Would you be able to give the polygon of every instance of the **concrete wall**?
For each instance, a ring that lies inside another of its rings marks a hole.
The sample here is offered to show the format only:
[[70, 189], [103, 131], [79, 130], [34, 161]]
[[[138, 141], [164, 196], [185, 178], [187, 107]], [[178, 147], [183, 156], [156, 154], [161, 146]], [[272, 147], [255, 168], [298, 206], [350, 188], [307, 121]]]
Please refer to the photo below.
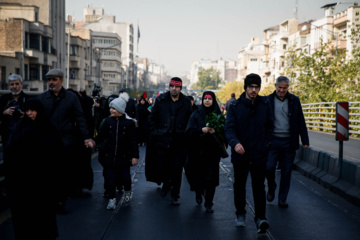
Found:
[[360, 164], [344, 159], [340, 167], [339, 164], [339, 159], [336, 157], [327, 153], [311, 148], [312, 147], [305, 149], [300, 146], [300, 148], [297, 152], [294, 164], [295, 169], [316, 182], [333, 192], [338, 194], [352, 203], [360, 207]]

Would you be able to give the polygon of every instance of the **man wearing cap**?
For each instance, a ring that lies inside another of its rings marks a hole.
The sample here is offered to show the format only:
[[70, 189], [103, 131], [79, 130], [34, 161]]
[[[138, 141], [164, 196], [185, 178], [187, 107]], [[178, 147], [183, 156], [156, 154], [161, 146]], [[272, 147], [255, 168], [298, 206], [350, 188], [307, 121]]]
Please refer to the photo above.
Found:
[[62, 69], [51, 69], [46, 75], [49, 89], [37, 97], [41, 101], [46, 113], [58, 130], [59, 132], [66, 150], [64, 161], [59, 170], [62, 177], [64, 178], [59, 190], [59, 210], [64, 212], [65, 202], [70, 192], [77, 189], [73, 189], [69, 186], [76, 187], [73, 180], [76, 173], [72, 171], [72, 167], [73, 162], [77, 161], [76, 154], [76, 132], [79, 131], [84, 141], [85, 146], [93, 148], [96, 144], [90, 137], [83, 111], [78, 97], [72, 91], [66, 91], [62, 85], [64, 75]]
[[279, 76], [276, 80], [275, 86], [276, 90], [268, 96], [273, 111], [275, 124], [273, 135], [273, 139], [271, 147], [269, 151], [267, 165], [267, 172], [266, 176], [268, 185], [267, 201], [271, 202], [274, 200], [276, 187], [275, 176], [276, 167], [278, 160], [281, 173], [280, 186], [278, 194], [278, 206], [282, 208], [288, 208], [287, 197], [290, 187], [291, 174], [296, 152], [299, 147], [299, 135], [301, 139], [303, 148], [307, 148], [309, 145], [309, 140], [308, 133], [301, 105], [299, 98], [288, 92], [290, 82], [288, 78], [284, 76]]
[[246, 203], [246, 185], [247, 177], [250, 171], [255, 210], [255, 221], [258, 233], [263, 234], [269, 228], [269, 224], [266, 219], [266, 195], [264, 182], [265, 180], [267, 155], [274, 126], [271, 107], [269, 100], [265, 97], [261, 97], [258, 95], [261, 85], [261, 79], [259, 75], [253, 73], [246, 76], [244, 86], [245, 92], [241, 94], [240, 98], [230, 104], [225, 124], [225, 135], [229, 144], [232, 149], [231, 159], [234, 170], [234, 200], [236, 211], [236, 215], [235, 226], [240, 227], [245, 227]]
[[23, 80], [21, 76], [16, 74], [11, 74], [8, 78], [10, 89], [10, 93], [0, 96], [0, 111], [1, 109], [0, 118], [0, 131], [2, 143], [3, 147], [6, 147], [6, 143], [12, 127], [23, 117], [24, 113], [24, 108], [26, 100], [31, 97], [24, 93], [22, 89], [23, 85]]
[[185, 147], [186, 143], [185, 136], [185, 131], [190, 116], [192, 112], [191, 103], [187, 97], [181, 93], [182, 85], [182, 81], [179, 77], [174, 77], [170, 80], [169, 87], [169, 91], [162, 94], [157, 97], [153, 106], [149, 117], [150, 135], [150, 144], [149, 148], [154, 148], [157, 154], [148, 155], [149, 151], [147, 151], [146, 162], [146, 176], [148, 181], [152, 181], [158, 183], [163, 183], [160, 195], [164, 198], [171, 188], [172, 205], [179, 205], [180, 191], [183, 168], [186, 158], [186, 152]]

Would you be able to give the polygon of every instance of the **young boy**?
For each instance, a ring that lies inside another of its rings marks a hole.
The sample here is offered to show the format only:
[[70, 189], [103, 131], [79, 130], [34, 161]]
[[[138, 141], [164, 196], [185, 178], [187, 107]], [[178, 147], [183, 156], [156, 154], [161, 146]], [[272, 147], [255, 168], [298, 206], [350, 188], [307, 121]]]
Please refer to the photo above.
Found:
[[129, 203], [131, 196], [131, 185], [130, 166], [134, 166], [137, 165], [139, 157], [139, 151], [135, 126], [136, 120], [129, 117], [125, 112], [126, 104], [129, 98], [128, 94], [124, 92], [117, 98], [111, 101], [109, 105], [110, 109], [110, 116], [105, 119], [95, 140], [96, 144], [102, 144], [104, 147], [103, 155], [100, 160], [104, 170], [105, 190], [107, 193], [109, 198], [109, 202], [106, 209], [116, 209], [116, 188], [119, 178], [124, 186], [124, 203]]

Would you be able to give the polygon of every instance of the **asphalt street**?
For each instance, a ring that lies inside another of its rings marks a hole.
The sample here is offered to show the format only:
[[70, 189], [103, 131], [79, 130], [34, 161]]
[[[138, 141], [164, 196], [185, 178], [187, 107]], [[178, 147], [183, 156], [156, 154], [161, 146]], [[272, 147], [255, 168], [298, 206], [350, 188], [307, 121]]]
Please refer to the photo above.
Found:
[[[256, 232], [256, 228], [253, 219], [253, 204], [250, 177], [248, 181], [247, 194], [248, 201], [246, 227], [242, 228], [235, 227], [235, 210], [233, 202], [232, 165], [229, 158], [221, 160], [220, 177], [220, 186], [217, 187], [214, 202], [214, 214], [206, 213], [204, 206], [195, 204], [195, 194], [190, 189], [184, 174], [181, 191], [180, 206], [172, 206], [170, 196], [160, 197], [160, 187], [156, 184], [145, 180], [145, 147], [140, 147], [140, 160], [138, 166], [132, 167], [133, 185], [133, 196], [130, 204], [126, 205], [122, 203], [121, 193], [117, 195], [118, 203], [116, 210], [106, 210], [107, 199], [103, 197], [103, 185], [102, 166], [98, 163], [96, 152], [92, 162], [94, 174], [94, 187], [86, 196], [69, 198], [67, 205], [67, 213], [58, 215], [59, 240], [97, 240], [104, 239], [141, 240], [154, 239], [158, 240], [203, 239], [209, 240], [228, 239], [262, 239], [291, 240], [325, 239], [329, 240], [360, 239], [360, 208], [351, 204], [335, 194], [325, 189], [316, 183], [294, 171], [292, 179], [292, 184], [288, 199], [289, 209], [282, 209], [277, 206], [277, 198], [272, 202], [267, 204], [267, 216], [270, 226], [267, 234], [260, 236]], [[10, 215], [0, 225], [0, 240], [10, 240], [14, 239]], [[280, 172], [276, 172], [278, 178]]]

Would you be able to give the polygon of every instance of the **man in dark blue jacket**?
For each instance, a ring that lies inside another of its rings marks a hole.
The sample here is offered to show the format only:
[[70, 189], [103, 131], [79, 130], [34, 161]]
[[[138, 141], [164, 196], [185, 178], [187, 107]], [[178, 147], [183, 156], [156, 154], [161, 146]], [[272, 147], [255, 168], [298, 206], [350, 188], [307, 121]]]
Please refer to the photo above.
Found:
[[269, 151], [267, 166], [267, 172], [266, 176], [268, 184], [267, 200], [270, 202], [274, 200], [276, 187], [275, 176], [276, 165], [279, 160], [279, 167], [281, 170], [281, 177], [278, 198], [278, 205], [282, 208], [288, 208], [288, 204], [286, 201], [290, 186], [291, 173], [296, 151], [299, 147], [299, 135], [301, 138], [302, 144], [305, 149], [309, 146], [309, 141], [307, 129], [299, 98], [288, 92], [289, 83], [289, 79], [283, 75], [277, 78], [275, 86], [276, 90], [271, 94], [268, 97], [273, 110], [275, 127], [274, 128], [272, 145]]
[[255, 205], [255, 222], [257, 227], [258, 233], [265, 233], [270, 226], [266, 219], [266, 195], [264, 181], [265, 183], [266, 165], [267, 155], [274, 126], [270, 103], [267, 98], [258, 96], [261, 85], [261, 79], [259, 75], [255, 74], [250, 74], [246, 76], [244, 86], [245, 92], [241, 94], [240, 98], [231, 103], [228, 111], [225, 126], [225, 134], [232, 151], [231, 158], [234, 170], [234, 201], [236, 209], [236, 227], [245, 226], [246, 202], [246, 183], [249, 172], [251, 173], [253, 196]]

